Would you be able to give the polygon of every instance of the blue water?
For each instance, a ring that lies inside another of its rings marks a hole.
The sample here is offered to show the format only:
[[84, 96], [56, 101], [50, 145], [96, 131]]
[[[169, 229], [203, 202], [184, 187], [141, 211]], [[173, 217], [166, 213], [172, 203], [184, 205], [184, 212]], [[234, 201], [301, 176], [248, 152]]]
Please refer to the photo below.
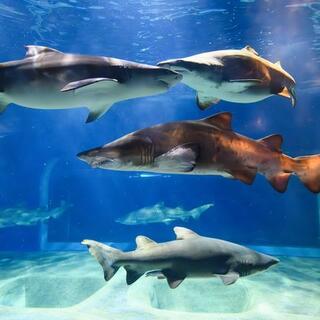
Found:
[[[276, 193], [263, 176], [258, 176], [251, 187], [240, 182], [214, 176], [170, 176], [140, 177], [135, 173], [109, 171], [91, 168], [76, 158], [78, 152], [106, 143], [132, 131], [159, 123], [177, 120], [202, 118], [221, 111], [233, 112], [233, 129], [242, 134], [257, 139], [273, 133], [281, 133], [284, 138], [283, 152], [293, 156], [320, 153], [319, 103], [320, 25], [320, 3], [305, 1], [207, 1], [188, 0], [164, 1], [77, 0], [45, 1], [29, 0], [19, 1], [5, 0], [0, 3], [1, 38], [0, 51], [1, 61], [20, 59], [25, 55], [24, 45], [31, 44], [50, 46], [65, 52], [109, 56], [152, 64], [169, 58], [182, 57], [202, 52], [230, 48], [241, 48], [248, 44], [266, 58], [274, 62], [280, 60], [283, 67], [294, 76], [297, 82], [297, 107], [293, 109], [287, 99], [272, 97], [260, 102], [246, 105], [222, 102], [206, 111], [201, 111], [196, 107], [194, 91], [181, 83], [164, 94], [117, 103], [100, 120], [85, 125], [87, 109], [79, 109], [54, 111], [26, 109], [12, 104], [0, 118], [0, 208], [15, 207], [20, 204], [27, 208], [47, 207], [52, 208], [59, 206], [62, 200], [73, 205], [65, 214], [48, 223], [48, 242], [78, 243], [84, 238], [93, 238], [99, 241], [122, 243], [133, 243], [134, 237], [141, 233], [162, 242], [173, 238], [172, 228], [176, 225], [185, 226], [206, 235], [251, 245], [298, 247], [319, 247], [320, 237], [318, 196], [309, 192], [294, 176], [290, 181], [286, 194]], [[151, 206], [162, 201], [166, 206], [190, 209], [208, 203], [216, 204], [196, 220], [180, 221], [167, 225], [162, 223], [131, 226], [115, 223], [116, 219], [140, 208]], [[33, 226], [0, 229], [0, 250], [39, 250], [40, 224]], [[52, 171], [44, 178], [46, 167], [52, 165]]]

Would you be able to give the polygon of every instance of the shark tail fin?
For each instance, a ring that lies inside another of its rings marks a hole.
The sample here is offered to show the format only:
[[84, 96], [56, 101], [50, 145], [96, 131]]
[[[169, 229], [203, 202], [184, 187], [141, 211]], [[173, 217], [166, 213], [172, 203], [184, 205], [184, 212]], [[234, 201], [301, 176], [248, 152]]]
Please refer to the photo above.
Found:
[[104, 272], [104, 278], [107, 282], [108, 281], [113, 277], [120, 267], [113, 264], [120, 258], [123, 253], [123, 252], [119, 250], [98, 242], [91, 240], [83, 240], [81, 243], [87, 246], [91, 255], [93, 255], [97, 260], [102, 267]]
[[315, 193], [319, 193], [320, 191], [320, 154], [316, 155], [298, 157], [294, 158], [295, 166], [294, 172], [299, 178], [302, 182], [311, 192]]

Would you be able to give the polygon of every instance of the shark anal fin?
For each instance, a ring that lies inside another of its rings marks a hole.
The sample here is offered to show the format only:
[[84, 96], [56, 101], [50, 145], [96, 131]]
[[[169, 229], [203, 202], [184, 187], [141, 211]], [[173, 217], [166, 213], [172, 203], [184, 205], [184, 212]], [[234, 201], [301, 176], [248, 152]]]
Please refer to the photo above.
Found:
[[272, 134], [274, 135], [270, 135], [259, 140], [261, 142], [262, 142], [268, 146], [271, 150], [281, 152], [281, 147], [283, 142], [283, 138], [281, 135], [277, 134]]
[[230, 285], [235, 283], [239, 278], [239, 274], [235, 272], [230, 272], [224, 275], [215, 275], [217, 276], [223, 281], [224, 285]]
[[143, 274], [140, 273], [134, 270], [130, 269], [126, 267], [125, 268], [127, 273], [126, 277], [126, 281], [127, 285], [131, 285], [132, 284], [140, 278]]
[[208, 96], [200, 92], [197, 92], [196, 101], [198, 106], [201, 110], [205, 110], [211, 106], [211, 105], [216, 104], [220, 102], [220, 99], [215, 97]]
[[196, 161], [199, 155], [199, 145], [192, 143], [186, 143], [188, 144], [179, 145], [165, 153], [155, 158], [154, 165], [161, 170], [168, 172], [189, 172], [193, 170], [196, 164]]
[[118, 80], [114, 79], [106, 78], [88, 78], [90, 79], [85, 79], [77, 81], [71, 82], [64, 86], [60, 91], [62, 92], [66, 92], [75, 90], [76, 95], [77, 94], [90, 94], [88, 93], [95, 94], [99, 94], [104, 93], [107, 97], [109, 91], [113, 89], [119, 84]]
[[244, 183], [250, 185], [254, 182], [257, 173], [257, 169], [256, 168], [242, 167], [236, 170], [231, 170], [230, 173], [234, 178], [239, 180]]
[[267, 178], [272, 187], [277, 191], [281, 193], [285, 192], [286, 191], [291, 173], [285, 173], [283, 172], [276, 175], [268, 176], [267, 177]]
[[146, 249], [157, 245], [157, 243], [149, 238], [144, 236], [137, 236], [136, 239], [137, 249]]
[[178, 287], [183, 281], [186, 277], [186, 276], [175, 272], [175, 271], [168, 269], [164, 269], [166, 270], [162, 270], [162, 274], [166, 277], [168, 284], [171, 289], [174, 289]]
[[197, 233], [189, 229], [182, 227], [175, 227], [173, 230], [176, 235], [176, 239], [179, 240], [189, 239], [192, 238], [196, 238], [200, 237]]
[[232, 114], [229, 112], [222, 112], [200, 120], [198, 121], [202, 122], [212, 125], [221, 129], [228, 130], [232, 130], [231, 125], [232, 118]]

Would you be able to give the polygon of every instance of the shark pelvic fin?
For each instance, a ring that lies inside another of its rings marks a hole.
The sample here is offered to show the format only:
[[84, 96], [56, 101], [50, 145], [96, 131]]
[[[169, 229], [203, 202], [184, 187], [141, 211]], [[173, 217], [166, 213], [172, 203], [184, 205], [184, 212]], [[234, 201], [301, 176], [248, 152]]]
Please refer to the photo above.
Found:
[[162, 270], [162, 274], [166, 277], [168, 284], [171, 289], [175, 289], [176, 288], [181, 284], [186, 277], [185, 275], [179, 274], [173, 271], [173, 270], [165, 269], [167, 270]]
[[212, 125], [221, 129], [228, 130], [232, 130], [231, 125], [232, 118], [232, 114], [229, 112], [222, 112], [200, 120], [199, 121]]
[[259, 56], [259, 53], [254, 49], [252, 47], [248, 45], [247, 45], [241, 50], [245, 50], [248, 51], [253, 54], [257, 56]]
[[126, 281], [127, 285], [131, 285], [132, 284], [140, 278], [143, 274], [144, 273], [140, 273], [134, 270], [130, 269], [126, 267], [125, 268], [127, 273], [126, 277]]
[[205, 110], [211, 106], [211, 105], [216, 104], [220, 102], [220, 99], [215, 97], [208, 96], [200, 92], [197, 92], [196, 101], [196, 102], [198, 106], [201, 110]]
[[189, 172], [193, 170], [196, 164], [196, 161], [199, 155], [199, 145], [192, 143], [186, 143], [188, 144], [179, 145], [165, 153], [155, 158], [154, 165], [160, 169], [165, 171], [172, 172]]
[[216, 275], [223, 281], [224, 285], [230, 285], [236, 282], [239, 278], [239, 274], [235, 272], [230, 272], [224, 275]]
[[151, 239], [147, 237], [143, 236], [139, 235], [141, 236], [137, 236], [136, 239], [137, 249], [146, 249], [157, 245], [157, 243]]
[[63, 54], [62, 52], [52, 48], [44, 46], [28, 45], [25, 46], [26, 52], [26, 57], [30, 57], [45, 53], [56, 53]]
[[230, 173], [234, 178], [239, 180], [244, 183], [250, 185], [253, 183], [257, 173], [257, 169], [256, 168], [242, 167], [232, 171]]
[[272, 134], [274, 135], [270, 135], [259, 140], [259, 141], [264, 143], [266, 145], [272, 150], [274, 151], [281, 152], [281, 147], [283, 142], [283, 138], [281, 135], [277, 134]]
[[182, 227], [174, 227], [174, 232], [176, 235], [176, 239], [179, 240], [183, 240], [187, 239], [200, 237], [200, 235], [199, 235], [193, 231], [189, 229]]

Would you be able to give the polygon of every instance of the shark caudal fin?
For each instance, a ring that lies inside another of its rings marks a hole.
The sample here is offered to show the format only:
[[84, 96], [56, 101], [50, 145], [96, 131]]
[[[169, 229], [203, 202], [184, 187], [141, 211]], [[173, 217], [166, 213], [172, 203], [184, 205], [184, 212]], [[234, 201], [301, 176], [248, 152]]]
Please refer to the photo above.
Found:
[[320, 191], [320, 153], [319, 155], [315, 155], [298, 157], [294, 158], [295, 164], [296, 164], [295, 173], [306, 187], [312, 192], [315, 193], [319, 193]]
[[123, 252], [119, 250], [98, 242], [91, 240], [83, 240], [81, 243], [87, 246], [89, 250], [89, 251], [97, 260], [102, 267], [104, 272], [104, 278], [107, 282], [108, 281], [112, 278], [119, 268], [119, 266], [114, 266], [114, 263], [120, 258], [123, 253]]

